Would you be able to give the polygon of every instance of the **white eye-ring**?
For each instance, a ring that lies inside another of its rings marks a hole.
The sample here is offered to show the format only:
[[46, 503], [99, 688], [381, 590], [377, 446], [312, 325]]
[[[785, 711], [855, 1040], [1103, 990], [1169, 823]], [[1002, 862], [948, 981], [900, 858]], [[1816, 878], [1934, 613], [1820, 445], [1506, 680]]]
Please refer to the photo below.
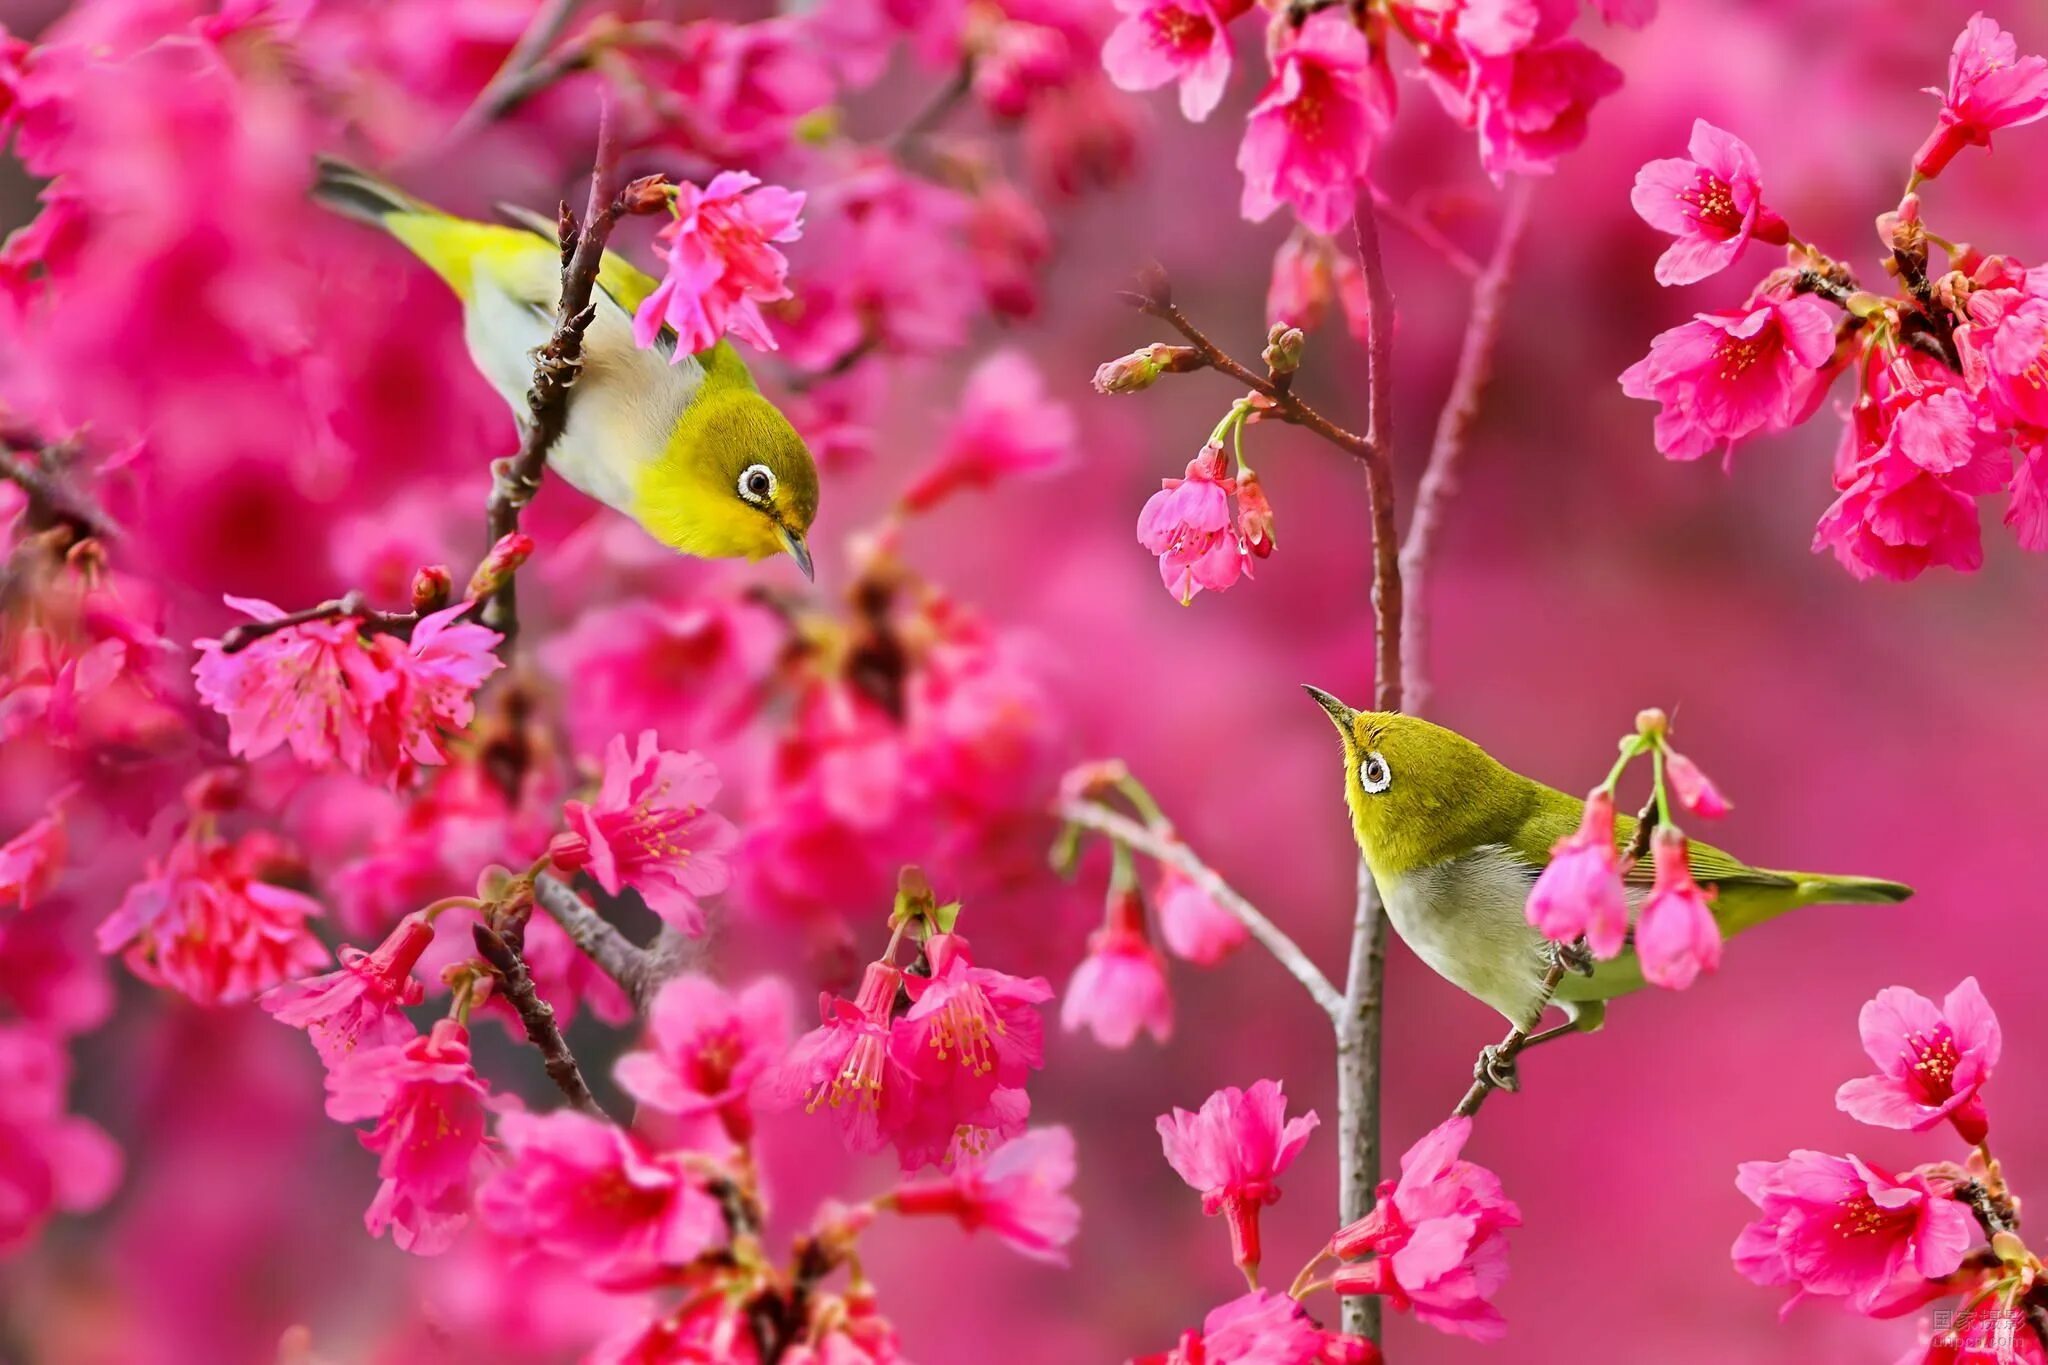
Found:
[[1364, 757], [1360, 765], [1359, 777], [1363, 790], [1370, 794], [1378, 794], [1388, 789], [1392, 781], [1391, 769], [1380, 753], [1376, 751], [1370, 751]]
[[737, 484], [738, 495], [744, 500], [755, 505], [766, 505], [772, 498], [776, 489], [776, 479], [774, 473], [766, 466], [758, 463], [749, 466], [741, 472]]

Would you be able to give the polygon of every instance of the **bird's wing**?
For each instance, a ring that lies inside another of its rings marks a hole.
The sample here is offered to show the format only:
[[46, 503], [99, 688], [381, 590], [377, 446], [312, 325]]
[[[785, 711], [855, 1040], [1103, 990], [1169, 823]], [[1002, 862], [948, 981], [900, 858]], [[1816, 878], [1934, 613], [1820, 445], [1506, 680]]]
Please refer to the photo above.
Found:
[[[1578, 828], [1585, 802], [1548, 788], [1533, 805], [1508, 846], [1523, 860], [1538, 868], [1548, 865], [1551, 847]], [[1695, 840], [1689, 843], [1688, 859], [1693, 878], [1703, 886], [1726, 886], [1763, 889], [1789, 889], [1797, 886], [1796, 879], [1776, 872], [1755, 868], [1718, 848]], [[1632, 887], [1648, 887], [1653, 879], [1653, 871], [1647, 858], [1628, 869], [1624, 881]], [[1625, 848], [1636, 832], [1637, 818], [1623, 815], [1616, 820], [1617, 849]]]
[[[607, 251], [600, 262], [599, 285], [629, 314], [637, 311], [640, 305], [658, 286], [658, 281], [614, 252]], [[495, 206], [503, 217], [541, 236], [551, 244], [558, 243], [557, 225], [542, 214], [518, 205], [501, 202]], [[665, 329], [665, 334], [672, 339], [674, 333]]]

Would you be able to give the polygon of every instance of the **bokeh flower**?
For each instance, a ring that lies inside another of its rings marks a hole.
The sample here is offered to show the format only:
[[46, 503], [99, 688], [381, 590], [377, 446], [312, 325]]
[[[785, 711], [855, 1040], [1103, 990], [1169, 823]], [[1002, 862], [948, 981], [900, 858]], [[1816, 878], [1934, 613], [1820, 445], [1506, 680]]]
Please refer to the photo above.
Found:
[[1101, 1046], [1122, 1049], [1131, 1045], [1141, 1030], [1149, 1032], [1156, 1042], [1166, 1042], [1173, 1031], [1173, 1002], [1160, 955], [1145, 933], [1143, 904], [1135, 892], [1113, 893], [1104, 925], [1089, 937], [1088, 954], [1069, 981], [1062, 1000], [1061, 1025], [1069, 1033], [1086, 1027]]
[[626, 1053], [615, 1065], [614, 1075], [622, 1089], [647, 1108], [685, 1120], [716, 1120], [733, 1141], [746, 1141], [753, 1129], [751, 1098], [755, 1086], [779, 1064], [790, 1037], [792, 1003], [788, 987], [777, 978], [764, 978], [730, 994], [707, 977], [687, 972], [666, 983], [647, 1010], [647, 1048]]

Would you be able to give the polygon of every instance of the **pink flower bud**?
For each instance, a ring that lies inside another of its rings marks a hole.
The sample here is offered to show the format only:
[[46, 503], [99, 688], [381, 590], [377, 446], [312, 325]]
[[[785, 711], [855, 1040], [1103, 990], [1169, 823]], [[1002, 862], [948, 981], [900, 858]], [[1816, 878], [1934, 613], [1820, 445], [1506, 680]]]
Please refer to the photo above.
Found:
[[1686, 810], [1705, 818], [1720, 818], [1732, 808], [1715, 785], [1689, 758], [1675, 750], [1667, 748], [1664, 755], [1664, 771], [1672, 793]]
[[1245, 551], [1258, 558], [1268, 558], [1277, 547], [1274, 535], [1274, 513], [1255, 473], [1246, 470], [1237, 479], [1238, 529]]
[[588, 865], [591, 853], [589, 842], [580, 834], [565, 831], [554, 836], [547, 847], [546, 854], [553, 869], [565, 875], [573, 874]]
[[1702, 971], [1716, 971], [1721, 960], [1722, 936], [1708, 903], [1708, 897], [1694, 881], [1689, 868], [1688, 843], [1684, 835], [1668, 827], [1658, 829], [1653, 841], [1654, 883], [1637, 924], [1635, 942], [1646, 981], [1671, 989], [1686, 989]]
[[501, 590], [533, 552], [535, 545], [531, 537], [521, 532], [513, 531], [500, 538], [478, 566], [468, 585], [466, 597], [473, 602]]
[[1596, 957], [1616, 957], [1625, 945], [1628, 917], [1615, 834], [1615, 812], [1611, 793], [1598, 789], [1588, 796], [1579, 829], [1558, 842], [1552, 849], [1552, 859], [1533, 885], [1526, 908], [1529, 922], [1551, 940], [1568, 943], [1584, 935]]
[[1155, 343], [1101, 365], [1095, 371], [1093, 385], [1104, 395], [1138, 392], [1150, 387], [1162, 374], [1185, 372], [1200, 368], [1203, 362], [1194, 348], [1163, 343]]
[[434, 565], [420, 568], [415, 574], [411, 586], [411, 600], [414, 611], [426, 614], [441, 610], [450, 602], [453, 589], [451, 572], [446, 565]]

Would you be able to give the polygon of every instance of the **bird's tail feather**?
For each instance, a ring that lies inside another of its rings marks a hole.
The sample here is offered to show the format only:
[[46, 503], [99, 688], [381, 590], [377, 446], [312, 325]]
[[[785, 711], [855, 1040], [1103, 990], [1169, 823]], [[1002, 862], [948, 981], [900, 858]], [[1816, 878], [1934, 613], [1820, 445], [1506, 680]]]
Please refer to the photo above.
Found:
[[338, 160], [322, 156], [316, 159], [316, 177], [311, 193], [316, 201], [345, 216], [376, 225], [384, 225], [389, 215], [403, 213], [429, 213], [429, 207], [374, 176]]
[[1798, 900], [1802, 904], [1898, 904], [1914, 895], [1912, 887], [1898, 882], [1870, 877], [1794, 873], [1788, 874], [1798, 882]]

